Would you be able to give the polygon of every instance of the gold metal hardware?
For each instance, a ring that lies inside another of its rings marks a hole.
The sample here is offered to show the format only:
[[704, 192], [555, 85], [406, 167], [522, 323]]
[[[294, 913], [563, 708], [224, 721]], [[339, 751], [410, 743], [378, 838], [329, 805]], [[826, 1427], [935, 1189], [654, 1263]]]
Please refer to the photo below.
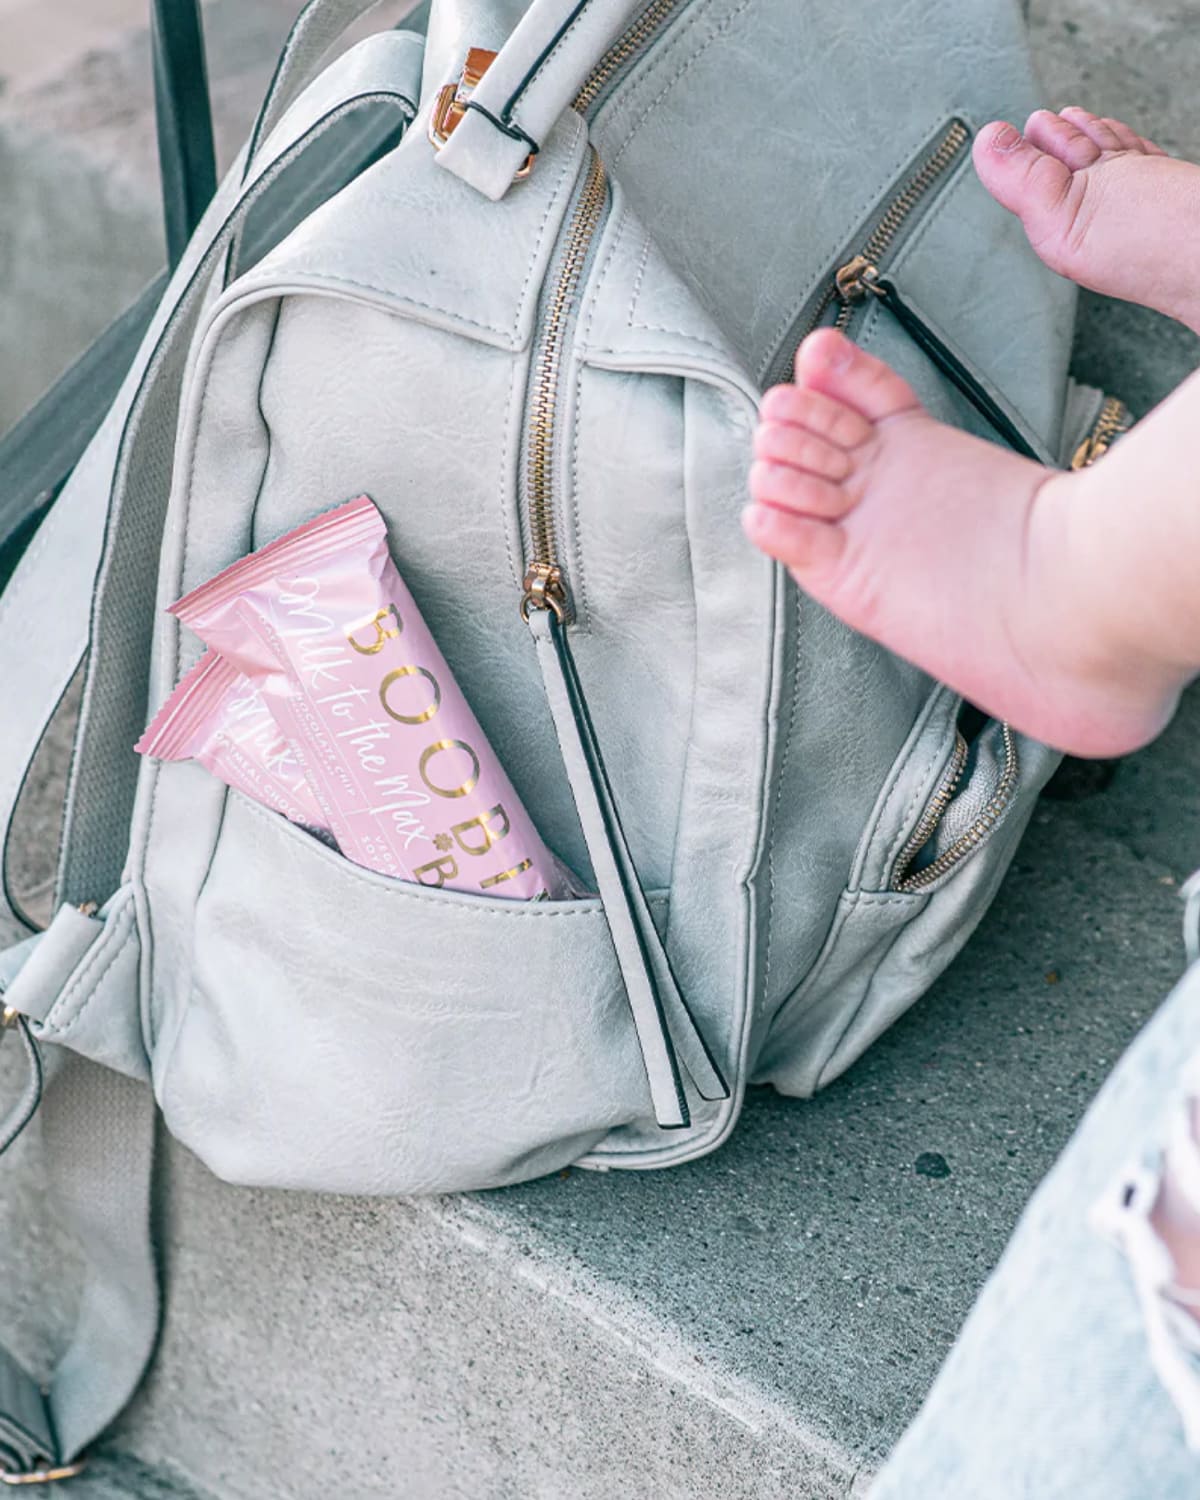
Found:
[[553, 608], [561, 621], [570, 615], [569, 599], [559, 564], [553, 502], [556, 418], [562, 354], [570, 318], [591, 243], [601, 221], [607, 194], [607, 172], [594, 152], [565, 237], [558, 270], [543, 318], [538, 353], [535, 359], [527, 439], [526, 480], [530, 553], [521, 610], [527, 620], [530, 608]]
[[836, 294], [845, 304], [862, 302], [869, 293], [878, 296], [884, 295], [878, 287], [879, 267], [865, 256], [857, 255], [835, 273]]
[[95, 916], [99, 910], [99, 904], [95, 901], [86, 901], [78, 905], [78, 910], [84, 915], [88, 917]]
[[83, 1460], [72, 1464], [46, 1468], [26, 1473], [17, 1473], [0, 1469], [0, 1485], [14, 1487], [38, 1485], [58, 1482], [76, 1477], [84, 1471], [86, 1464]]
[[1078, 447], [1071, 461], [1071, 470], [1077, 471], [1090, 467], [1108, 452], [1114, 442], [1132, 427], [1132, 417], [1124, 403], [1117, 397], [1108, 397], [1103, 404], [1100, 414], [1091, 432]]
[[796, 347], [820, 325], [835, 302], [841, 303], [835, 326], [845, 333], [857, 307], [873, 289], [865, 272], [873, 268], [875, 274], [913, 213], [927, 195], [956, 164], [970, 141], [970, 132], [965, 124], [955, 119], [928, 156], [907, 180], [889, 204], [856, 255], [849, 259], [826, 284], [803, 324], [775, 362], [768, 383], [787, 378]]
[[11, 1007], [5, 1006], [0, 1011], [0, 1030], [6, 1030], [15, 1026], [20, 1019], [20, 1013]]
[[[1005, 763], [999, 780], [987, 804], [976, 819], [951, 846], [926, 867], [909, 874], [902, 859], [897, 864], [893, 888], [902, 893], [918, 893], [934, 883], [973, 852], [994, 828], [1009, 805], [1019, 779], [1019, 759], [1014, 732], [1006, 722], [1000, 724], [1005, 754]], [[963, 757], [963, 767], [959, 769], [950, 794], [944, 798], [938, 811], [938, 823], [956, 792], [966, 765]], [[904, 852], [910, 864], [918, 851], [911, 839]], [[926, 843], [936, 829], [935, 825], [928, 830]]]
[[956, 732], [955, 744], [949, 765], [935, 793], [913, 832], [895, 862], [895, 884], [905, 879], [914, 860], [935, 833], [950, 804], [959, 790], [969, 756], [969, 746], [962, 732]]
[[[470, 98], [498, 55], [494, 50], [473, 47], [469, 50], [459, 79], [443, 86], [438, 92], [428, 127], [428, 136], [435, 149], [442, 148], [467, 115]], [[515, 176], [518, 180], [526, 178], [532, 170], [534, 157], [531, 153]]]
[[565, 623], [567, 616], [567, 598], [560, 567], [547, 563], [535, 562], [530, 564], [524, 579], [524, 592], [521, 604], [521, 616], [528, 622], [530, 610], [553, 610], [560, 623]]

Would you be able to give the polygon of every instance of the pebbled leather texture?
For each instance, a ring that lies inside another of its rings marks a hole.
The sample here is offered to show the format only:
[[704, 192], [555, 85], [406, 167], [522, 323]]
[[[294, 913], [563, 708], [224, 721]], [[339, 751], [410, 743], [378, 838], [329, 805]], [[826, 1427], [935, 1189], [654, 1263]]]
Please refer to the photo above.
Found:
[[[522, 12], [515, 0], [434, 0], [419, 117], [403, 141], [205, 307], [191, 348], [157, 586], [165, 601], [334, 502], [366, 491], [385, 514], [394, 557], [549, 845], [589, 882], [597, 833], [573, 795], [531, 636], [518, 611], [528, 546], [522, 447], [545, 300], [594, 147], [611, 178], [559, 364], [554, 488], [559, 557], [574, 600], [570, 650], [634, 867], [681, 995], [730, 1087], [730, 1099], [690, 1098], [690, 1128], [660, 1131], [603, 902], [528, 907], [400, 886], [355, 867], [188, 765], [141, 766], [127, 876], [136, 920], [141, 1029], [167, 1125], [221, 1175], [242, 1183], [377, 1193], [436, 1192], [509, 1183], [575, 1161], [658, 1167], [709, 1151], [732, 1129], [748, 1079], [806, 1095], [835, 1076], [930, 984], [987, 908], [1054, 756], [1022, 742], [1021, 776], [1011, 808], [965, 862], [921, 895], [890, 890], [896, 855], [919, 823], [951, 754], [958, 705], [950, 694], [817, 609], [743, 541], [738, 523], [757, 401], [767, 370], [787, 354], [798, 316], [948, 120], [1019, 114], [1037, 102], [1016, 10], [1007, 0], [938, 0], [874, 11], [868, 28], [831, 0], [684, 0], [652, 45], [602, 92], [588, 120], [549, 102], [596, 57], [622, 4], [596, 6], [541, 83], [531, 83], [514, 117], [539, 124], [535, 171], [517, 184], [485, 118], [470, 117], [439, 156], [424, 136], [434, 96], [472, 46], [500, 46]], [[1060, 452], [1074, 299], [961, 165], [923, 205], [886, 268], [914, 305], [928, 310], [967, 368], [1046, 451]], [[977, 431], [980, 419], [883, 310], [869, 307], [855, 335], [901, 368], [938, 414]], [[149, 698], [160, 703], [195, 657], [197, 645], [164, 616], [156, 624]], [[548, 19], [573, 7], [542, 0], [486, 81], [499, 92], [527, 74]], [[287, 81], [356, 0], [326, 0], [280, 77]]]

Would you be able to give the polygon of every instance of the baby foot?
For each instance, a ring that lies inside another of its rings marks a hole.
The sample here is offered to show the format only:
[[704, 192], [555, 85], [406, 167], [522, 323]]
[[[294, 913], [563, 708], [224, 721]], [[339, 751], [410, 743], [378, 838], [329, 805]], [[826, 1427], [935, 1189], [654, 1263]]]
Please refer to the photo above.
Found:
[[984, 709], [1029, 734], [1078, 755], [1122, 754], [1152, 738], [1169, 719], [1186, 673], [1152, 662], [1109, 627], [1114, 579], [1085, 555], [1088, 517], [1103, 468], [1062, 475], [932, 419], [900, 376], [836, 331], [824, 328], [804, 342], [797, 357], [797, 384], [773, 388], [763, 400], [744, 526], [753, 543], [788, 566], [801, 588], [851, 626], [910, 660]]
[[1200, 223], [1200, 166], [1174, 159], [1119, 121], [1099, 118], [1081, 108], [1067, 108], [1057, 114], [1042, 109], [1031, 116], [1023, 134], [1009, 124], [997, 121], [980, 131], [973, 150], [977, 173], [994, 198], [1020, 218], [1034, 250], [1051, 269], [1095, 291], [1154, 308], [1200, 332], [1200, 291], [1196, 287], [1195, 254], [1189, 251]]

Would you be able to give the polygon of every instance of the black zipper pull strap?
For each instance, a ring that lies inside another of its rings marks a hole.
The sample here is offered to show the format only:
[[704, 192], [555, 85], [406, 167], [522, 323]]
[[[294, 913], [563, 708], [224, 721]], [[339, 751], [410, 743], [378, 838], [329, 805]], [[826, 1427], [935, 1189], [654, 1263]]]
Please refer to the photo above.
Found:
[[729, 1098], [727, 1085], [682, 996], [638, 878], [621, 824], [565, 629], [552, 608], [530, 608], [527, 613], [558, 738], [643, 1055], [656, 1120], [663, 1129], [687, 1127], [691, 1120], [679, 1067], [681, 1061], [700, 1096], [708, 1101]]
[[1045, 462], [1044, 455], [1038, 453], [987, 391], [957, 356], [918, 313], [904, 300], [894, 283], [877, 275], [864, 282], [865, 287], [888, 308], [909, 335], [938, 368], [974, 406], [1010, 447], [1038, 463]]

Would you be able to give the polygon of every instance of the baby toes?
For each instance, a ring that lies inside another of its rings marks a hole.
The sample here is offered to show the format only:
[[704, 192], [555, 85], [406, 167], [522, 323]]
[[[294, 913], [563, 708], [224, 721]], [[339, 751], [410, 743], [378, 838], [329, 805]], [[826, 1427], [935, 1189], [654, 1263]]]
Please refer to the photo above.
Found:
[[756, 458], [790, 466], [835, 481], [845, 480], [853, 469], [852, 460], [847, 450], [804, 428], [789, 424], [764, 421], [758, 426], [754, 442], [754, 454]]
[[1034, 113], [1027, 122], [1024, 134], [1025, 140], [1039, 150], [1053, 157], [1074, 172], [1084, 169], [1098, 161], [1103, 152], [1091, 137], [1067, 116], [1053, 113], [1047, 110], [1041, 110]]
[[802, 586], [835, 576], [846, 545], [845, 533], [839, 525], [805, 516], [799, 516], [762, 504], [753, 504], [743, 512], [742, 523], [748, 538], [760, 549], [786, 566]]
[[760, 417], [764, 422], [787, 424], [802, 428], [844, 449], [852, 449], [866, 442], [873, 435], [872, 425], [855, 409], [816, 390], [790, 384], [775, 387], [767, 392], [760, 405]]
[[885, 363], [861, 349], [843, 334], [832, 328], [824, 328], [810, 335], [801, 345], [796, 357], [796, 378], [798, 386], [819, 392], [851, 408], [869, 423], [877, 423], [906, 412], [920, 411], [920, 403], [909, 384]]
[[1099, 117], [1080, 107], [1071, 106], [1062, 111], [1062, 117], [1087, 135], [1101, 152], [1117, 152], [1127, 150], [1140, 151], [1139, 139], [1129, 127], [1118, 121]]
[[751, 466], [749, 487], [752, 498], [761, 506], [782, 509], [796, 514], [828, 519], [839, 519], [852, 507], [856, 500], [847, 487], [822, 476], [787, 464], [760, 459]]

